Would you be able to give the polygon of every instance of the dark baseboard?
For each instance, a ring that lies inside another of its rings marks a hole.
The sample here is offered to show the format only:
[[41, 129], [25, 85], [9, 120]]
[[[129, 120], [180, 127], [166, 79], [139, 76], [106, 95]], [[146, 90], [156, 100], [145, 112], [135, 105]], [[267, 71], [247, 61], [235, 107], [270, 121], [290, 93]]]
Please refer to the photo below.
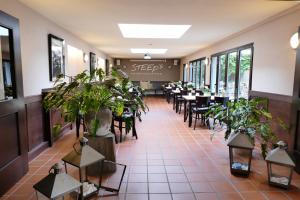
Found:
[[36, 157], [43, 151], [49, 147], [48, 142], [44, 142], [42, 143], [41, 143], [36, 147], [33, 149], [28, 153], [28, 158], [30, 162], [32, 160]]

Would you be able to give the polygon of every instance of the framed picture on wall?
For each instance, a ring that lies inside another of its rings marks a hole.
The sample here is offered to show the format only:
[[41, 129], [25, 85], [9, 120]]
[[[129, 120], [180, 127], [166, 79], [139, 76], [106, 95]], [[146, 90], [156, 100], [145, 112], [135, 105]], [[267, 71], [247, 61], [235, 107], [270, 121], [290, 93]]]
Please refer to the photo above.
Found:
[[90, 73], [94, 71], [95, 70], [97, 65], [97, 61], [96, 54], [91, 52], [90, 53]]
[[58, 37], [51, 34], [48, 34], [48, 41], [49, 61], [49, 67], [50, 81], [55, 81], [55, 80], [60, 74], [65, 75], [65, 62], [64, 45], [64, 41], [63, 39]]

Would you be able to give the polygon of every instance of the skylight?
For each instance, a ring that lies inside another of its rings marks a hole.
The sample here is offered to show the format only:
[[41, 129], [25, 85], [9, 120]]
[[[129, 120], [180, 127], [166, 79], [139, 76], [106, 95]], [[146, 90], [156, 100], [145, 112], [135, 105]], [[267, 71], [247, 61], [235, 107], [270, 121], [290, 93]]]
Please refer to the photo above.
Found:
[[124, 38], [152, 38], [156, 39], [160, 38], [165, 39], [177, 39], [181, 38], [186, 31], [192, 26], [190, 25], [165, 25], [159, 24], [161, 25], [155, 24], [118, 24], [119, 27], [122, 34]]
[[159, 49], [149, 48], [151, 49], [143, 48], [132, 48], [130, 49], [131, 53], [138, 54], [143, 54], [147, 53], [152, 54], [164, 54], [166, 53], [168, 49]]

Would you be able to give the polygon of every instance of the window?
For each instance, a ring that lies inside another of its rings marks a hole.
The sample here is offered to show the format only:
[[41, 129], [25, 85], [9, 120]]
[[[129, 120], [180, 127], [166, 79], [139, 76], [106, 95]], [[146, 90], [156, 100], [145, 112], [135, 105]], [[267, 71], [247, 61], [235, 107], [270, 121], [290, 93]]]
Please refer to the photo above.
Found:
[[191, 71], [190, 77], [192, 77], [192, 79], [190, 79], [190, 82], [194, 82], [193, 83], [196, 88], [200, 88], [204, 87], [205, 83], [205, 71], [206, 67], [205, 62], [205, 56], [204, 58], [198, 59], [190, 62], [190, 66], [192, 69], [192, 73]]
[[[200, 87], [202, 87], [202, 89], [205, 85], [205, 73], [206, 67], [205, 69], [206, 63], [205, 65], [205, 60], [202, 60], [201, 63], [201, 69], [199, 73], [200, 74], [199, 78], [200, 77], [199, 83], [200, 81]], [[200, 73], [201, 71], [201, 75]]]
[[11, 46], [13, 44], [12, 41], [13, 40], [12, 35], [12, 30], [9, 29], [4, 27], [0, 26], [0, 101], [8, 100], [12, 99], [16, 97], [15, 82], [14, 75], [13, 50]]
[[248, 98], [248, 92], [250, 89], [250, 84], [251, 78], [250, 80], [252, 61], [252, 52], [251, 48], [249, 48], [241, 51], [240, 50], [240, 54], [239, 67], [240, 65], [239, 72], [239, 78], [238, 97]]
[[237, 51], [228, 54], [228, 56], [227, 67], [228, 65], [227, 74], [227, 93], [230, 99], [234, 99], [235, 97], [235, 85], [236, 79], [237, 59]]
[[223, 94], [228, 95], [230, 99], [243, 98], [249, 98], [249, 91], [251, 88], [251, 76], [252, 72], [253, 52], [253, 44], [249, 44], [247, 45], [236, 48], [223, 52], [212, 55], [211, 60], [211, 76], [210, 78], [211, 92], [215, 92], [218, 94]]
[[188, 78], [188, 65], [187, 64], [183, 64], [183, 82], [187, 82]]
[[225, 89], [226, 83], [225, 77], [226, 65], [225, 66], [226, 55], [223, 55], [219, 56], [219, 64], [218, 62], [219, 66], [218, 77], [219, 77], [218, 82], [218, 93], [223, 93]]
[[215, 56], [216, 57], [212, 57], [211, 60], [211, 72], [210, 87], [212, 93], [215, 93], [216, 92], [217, 76], [217, 59], [219, 59]]

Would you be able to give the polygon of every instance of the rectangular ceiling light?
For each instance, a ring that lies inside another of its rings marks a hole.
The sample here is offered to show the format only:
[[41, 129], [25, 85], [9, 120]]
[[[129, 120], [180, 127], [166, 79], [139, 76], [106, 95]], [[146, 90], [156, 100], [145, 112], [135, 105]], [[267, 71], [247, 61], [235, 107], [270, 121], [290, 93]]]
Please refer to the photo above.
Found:
[[139, 48], [132, 48], [130, 49], [131, 53], [138, 54], [143, 54], [147, 53], [152, 54], [164, 54], [166, 53], [168, 49], [157, 49], [151, 48], [153, 49]]
[[181, 38], [186, 31], [192, 26], [190, 25], [167, 25], [147, 24], [118, 24], [119, 27], [124, 38], [140, 38], [169, 39], [176, 39]]

